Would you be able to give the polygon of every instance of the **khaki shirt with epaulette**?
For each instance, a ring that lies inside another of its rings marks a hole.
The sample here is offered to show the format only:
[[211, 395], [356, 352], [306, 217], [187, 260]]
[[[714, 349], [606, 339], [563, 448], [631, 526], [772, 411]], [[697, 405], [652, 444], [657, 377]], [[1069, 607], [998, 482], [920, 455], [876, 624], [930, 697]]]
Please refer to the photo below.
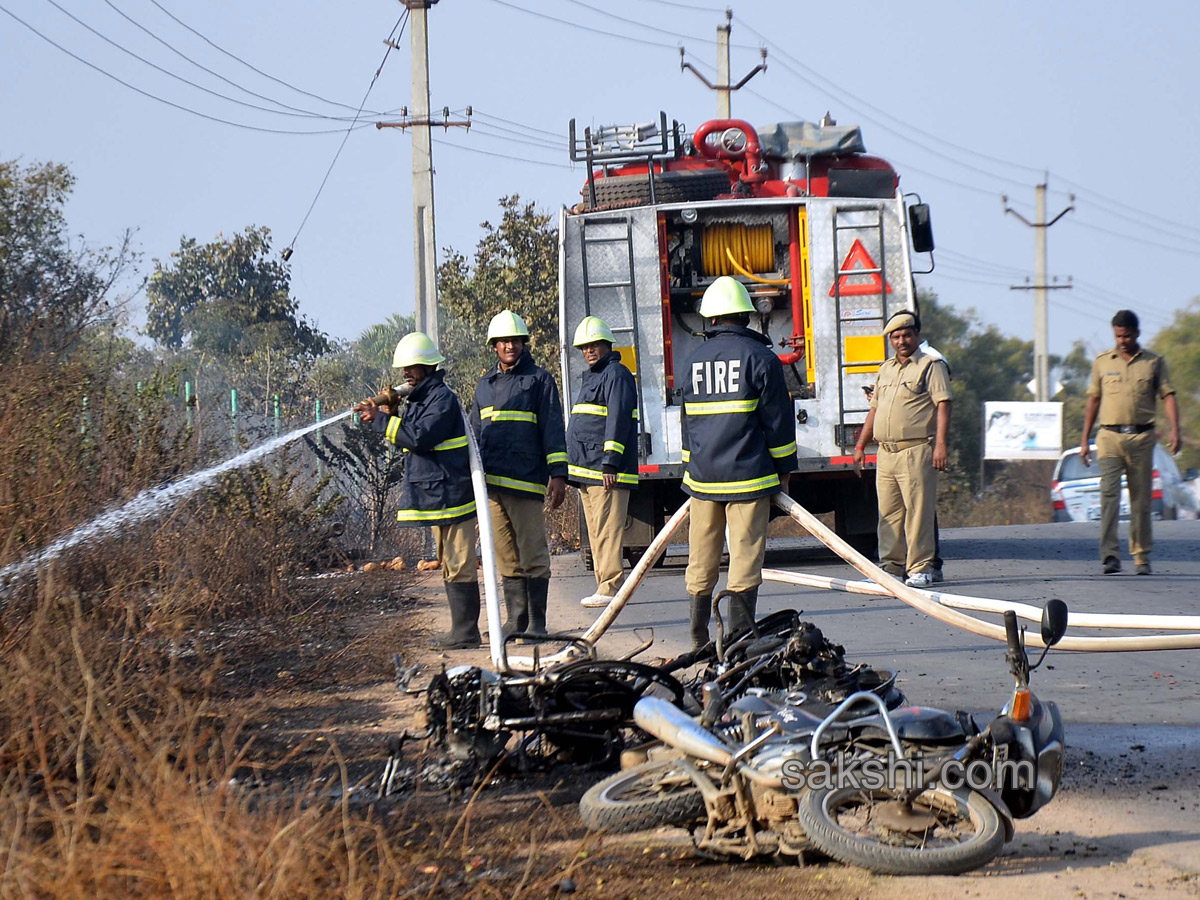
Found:
[[1097, 420], [1099, 425], [1154, 425], [1157, 399], [1176, 393], [1168, 378], [1166, 360], [1143, 347], [1127, 361], [1115, 347], [1096, 357], [1093, 364], [1090, 383], [1087, 391], [1088, 397], [1100, 397], [1100, 403]]
[[936, 437], [936, 405], [951, 400], [948, 370], [943, 361], [923, 353], [918, 348], [904, 365], [894, 356], [880, 366], [870, 405], [876, 412], [872, 433], [876, 441], [891, 442]]

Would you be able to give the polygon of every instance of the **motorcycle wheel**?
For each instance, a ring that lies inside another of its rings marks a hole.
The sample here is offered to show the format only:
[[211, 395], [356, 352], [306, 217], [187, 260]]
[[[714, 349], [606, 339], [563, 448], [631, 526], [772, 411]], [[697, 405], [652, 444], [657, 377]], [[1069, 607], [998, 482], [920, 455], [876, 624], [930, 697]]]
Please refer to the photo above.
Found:
[[608, 777], [590, 788], [582, 797], [579, 804], [581, 818], [590, 830], [614, 833], [629, 833], [668, 825], [685, 826], [705, 821], [707, 817], [701, 791], [677, 762], [667, 760], [646, 762]]
[[903, 824], [896, 814], [902, 810], [899, 791], [838, 788], [806, 790], [799, 798], [797, 816], [813, 845], [830, 857], [881, 874], [904, 875], [960, 874], [987, 865], [999, 852], [1005, 842], [1001, 818], [991, 803], [975, 790], [954, 794], [940, 787], [926, 790], [913, 802], [913, 811], [920, 817]]

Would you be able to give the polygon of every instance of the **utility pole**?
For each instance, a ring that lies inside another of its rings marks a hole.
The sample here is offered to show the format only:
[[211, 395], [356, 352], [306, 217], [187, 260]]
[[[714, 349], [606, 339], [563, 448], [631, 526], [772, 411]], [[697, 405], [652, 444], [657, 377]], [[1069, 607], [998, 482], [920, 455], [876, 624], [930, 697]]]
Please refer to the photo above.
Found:
[[1046, 222], [1046, 194], [1048, 183], [1048, 172], [1041, 184], [1036, 185], [1036, 220], [1031, 222], [1018, 212], [1008, 206], [1008, 196], [1002, 196], [1006, 213], [1012, 214], [1028, 226], [1036, 229], [1034, 285], [1010, 286], [1010, 290], [1031, 290], [1035, 292], [1034, 324], [1035, 328], [1034, 347], [1034, 360], [1035, 400], [1042, 402], [1050, 400], [1050, 389], [1048, 355], [1048, 311], [1047, 290], [1070, 289], [1072, 284], [1047, 284], [1047, 230], [1067, 213], [1073, 210], [1074, 195], [1070, 194], [1070, 204], [1050, 220]]
[[436, 252], [431, 128], [436, 125], [444, 127], [470, 127], [471, 108], [467, 107], [467, 120], [451, 122], [448, 108], [444, 108], [442, 118], [439, 122], [430, 118], [427, 11], [440, 0], [399, 0], [409, 9], [411, 47], [412, 116], [402, 109], [402, 121], [393, 123], [377, 123], [377, 128], [412, 128], [415, 315], [416, 330], [426, 332], [436, 345], [439, 341], [436, 278]]
[[717, 27], [717, 84], [713, 84], [691, 64], [685, 61], [685, 48], [681, 45], [679, 50], [681, 71], [690, 71], [711, 90], [717, 92], [717, 119], [731, 119], [731, 93], [740, 89], [758, 73], [766, 70], [767, 49], [761, 48], [762, 62], [752, 70], [735, 85], [730, 83], [730, 39], [732, 16], [732, 10], [726, 8], [726, 23]]

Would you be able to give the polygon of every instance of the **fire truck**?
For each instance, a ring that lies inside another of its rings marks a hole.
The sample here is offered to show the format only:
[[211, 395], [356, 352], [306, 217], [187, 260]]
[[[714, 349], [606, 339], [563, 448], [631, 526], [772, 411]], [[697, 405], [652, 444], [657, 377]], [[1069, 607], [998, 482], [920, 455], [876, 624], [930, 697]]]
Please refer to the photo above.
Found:
[[899, 175], [887, 161], [866, 154], [858, 126], [839, 126], [827, 116], [820, 122], [785, 122], [758, 129], [739, 119], [707, 120], [691, 134], [660, 112], [657, 123], [578, 129], [570, 122], [571, 158], [587, 166], [581, 202], [560, 213], [560, 337], [564, 398], [567, 416], [586, 364], [569, 343], [575, 327], [585, 315], [598, 315], [611, 326], [624, 362], [635, 374], [640, 409], [638, 442], [640, 486], [632, 495], [624, 546], [635, 560], [669, 515], [683, 502], [681, 438], [682, 388], [686, 362], [704, 337], [704, 322], [696, 311], [705, 288], [718, 276], [729, 275], [745, 283], [757, 312], [750, 325], [772, 339], [784, 369], [795, 413], [798, 468], [791, 480], [790, 494], [813, 513], [833, 513], [835, 531], [859, 549], [874, 552], [877, 516], [873, 455], [861, 477], [855, 470], [851, 453], [868, 411], [869, 390], [886, 355], [883, 324], [896, 310], [917, 309], [912, 254], [933, 254], [929, 206], [899, 188]]

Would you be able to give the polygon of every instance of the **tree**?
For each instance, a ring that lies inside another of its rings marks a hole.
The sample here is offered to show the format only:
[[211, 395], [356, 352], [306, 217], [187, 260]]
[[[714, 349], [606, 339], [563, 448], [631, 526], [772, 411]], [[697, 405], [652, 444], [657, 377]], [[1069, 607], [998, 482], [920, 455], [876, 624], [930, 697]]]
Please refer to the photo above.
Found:
[[507, 307], [525, 318], [532, 335], [531, 351], [537, 361], [559, 379], [558, 325], [558, 233], [550, 214], [537, 211], [533, 203], [522, 204], [517, 194], [500, 198], [501, 216], [499, 226], [481, 222], [484, 235], [477, 244], [473, 261], [447, 247], [445, 260], [438, 268], [441, 351], [447, 358], [448, 382], [468, 406], [478, 379], [496, 361], [486, 342], [486, 330], [491, 317]]
[[0, 160], [0, 358], [10, 359], [19, 354], [29, 358], [50, 354], [60, 355], [71, 349], [91, 326], [116, 320], [125, 301], [114, 296], [114, 288], [137, 258], [131, 249], [131, 233], [125, 232], [116, 246], [97, 250], [72, 246], [63, 210], [76, 181], [66, 166], [52, 163], [34, 164], [22, 168], [17, 162]]
[[145, 332], [163, 348], [187, 350], [204, 360], [211, 360], [229, 378], [259, 390], [262, 396], [293, 390], [316, 359], [331, 348], [330, 340], [298, 313], [298, 303], [290, 294], [290, 269], [286, 263], [270, 257], [270, 229], [251, 226], [227, 240], [220, 234], [213, 242], [201, 245], [193, 238], [184, 237], [168, 263], [157, 260], [147, 287], [148, 314]]
[[[1184, 444], [1180, 459], [1181, 468], [1200, 467], [1200, 297], [1194, 297], [1185, 308], [1176, 312], [1170, 325], [1158, 332], [1152, 343], [1152, 349], [1163, 355], [1167, 362], [1169, 376], [1177, 394], [1181, 430]], [[1160, 431], [1166, 432], [1165, 417], [1159, 415]]]
[[307, 389], [314, 399], [319, 398], [332, 409], [348, 407], [367, 396], [371, 396], [384, 386], [395, 382], [398, 378], [391, 365], [395, 345], [402, 336], [416, 329], [414, 316], [394, 314], [383, 323], [372, 325], [351, 343], [339, 346], [316, 362], [307, 378]]

